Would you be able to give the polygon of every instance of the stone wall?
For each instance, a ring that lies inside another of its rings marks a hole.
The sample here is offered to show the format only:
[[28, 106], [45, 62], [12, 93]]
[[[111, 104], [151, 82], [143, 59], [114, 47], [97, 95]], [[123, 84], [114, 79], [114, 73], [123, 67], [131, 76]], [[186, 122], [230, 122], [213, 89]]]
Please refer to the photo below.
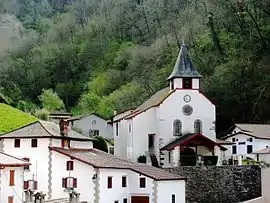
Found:
[[186, 183], [186, 199], [188, 203], [231, 203], [244, 201], [255, 198], [260, 197], [262, 192], [261, 187], [261, 168], [258, 166], [202, 166], [204, 167], [181, 166], [183, 167], [167, 169], [171, 172], [181, 175], [187, 178]]

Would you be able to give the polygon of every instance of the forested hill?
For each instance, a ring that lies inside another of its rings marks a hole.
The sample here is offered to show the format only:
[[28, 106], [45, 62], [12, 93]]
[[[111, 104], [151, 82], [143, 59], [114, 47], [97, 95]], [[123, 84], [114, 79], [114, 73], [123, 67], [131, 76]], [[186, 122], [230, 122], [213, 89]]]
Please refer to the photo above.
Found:
[[[23, 110], [33, 112], [37, 109], [49, 107], [50, 112], [64, 108], [77, 114], [91, 111], [95, 111], [110, 117], [115, 109], [119, 111], [138, 105], [153, 93], [167, 85], [166, 79], [173, 67], [182, 39], [184, 39], [192, 56], [195, 65], [203, 76], [203, 91], [216, 103], [218, 116], [217, 123], [220, 131], [232, 122], [268, 122], [270, 118], [270, 49], [269, 45], [270, 35], [270, 0], [88, 0], [0, 0], [0, 97], [12, 105]], [[59, 100], [58, 96], [63, 100], [64, 104]]]

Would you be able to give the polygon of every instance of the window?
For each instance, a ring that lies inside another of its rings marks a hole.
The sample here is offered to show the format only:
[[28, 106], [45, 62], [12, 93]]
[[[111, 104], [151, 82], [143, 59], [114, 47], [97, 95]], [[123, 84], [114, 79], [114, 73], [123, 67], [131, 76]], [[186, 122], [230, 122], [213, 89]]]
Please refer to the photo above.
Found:
[[232, 138], [232, 142], [235, 142], [237, 140], [234, 138]]
[[235, 144], [233, 147], [232, 145], [232, 154], [237, 154], [237, 149]]
[[14, 147], [16, 148], [20, 148], [20, 139], [15, 139], [14, 142]]
[[8, 199], [8, 203], [13, 203], [14, 201], [13, 202], [14, 197], [13, 196], [9, 196]]
[[[21, 159], [25, 161], [27, 162], [30, 162], [30, 159], [25, 157]], [[29, 170], [30, 169], [29, 164], [28, 166], [24, 166], [24, 170]]]
[[149, 134], [148, 137], [148, 148], [149, 150], [154, 148], [154, 136], [156, 135], [152, 134]]
[[172, 194], [172, 203], [176, 203], [175, 198], [175, 194]]
[[70, 142], [71, 141], [67, 140], [62, 139], [61, 142], [61, 147], [64, 148], [69, 148], [70, 146]]
[[9, 184], [10, 186], [14, 186], [14, 185], [15, 181], [14, 183], [15, 179], [15, 170], [10, 170], [9, 177]]
[[68, 171], [72, 171], [74, 168], [74, 162], [72, 161], [67, 161], [66, 164], [66, 168]]
[[194, 132], [197, 133], [202, 133], [202, 122], [200, 120], [196, 120], [194, 123]]
[[174, 81], [173, 80], [170, 82], [171, 86], [171, 90], [174, 90]]
[[112, 188], [112, 177], [108, 177], [107, 184], [107, 188]]
[[71, 177], [65, 177], [67, 178], [62, 178], [62, 187], [65, 188], [77, 188], [77, 178]]
[[127, 187], [127, 178], [128, 177], [124, 176], [122, 178], [122, 187]]
[[131, 132], [131, 124], [129, 124], [129, 132]]
[[113, 155], [114, 155], [114, 146], [109, 146], [109, 153]]
[[99, 130], [95, 130], [94, 128], [94, 130], [90, 129], [89, 132], [89, 136], [99, 136]]
[[182, 124], [180, 120], [175, 120], [173, 123], [173, 128], [174, 136], [180, 136], [182, 132]]
[[140, 188], [145, 188], [146, 186], [146, 179], [144, 178], [140, 178]]
[[37, 139], [32, 139], [31, 142], [31, 146], [32, 148], [36, 148], [37, 146], [37, 141], [38, 143]]
[[193, 113], [193, 109], [192, 106], [188, 105], [184, 105], [182, 108], [183, 114], [187, 116], [189, 116]]
[[168, 163], [171, 163], [171, 151], [169, 151], [168, 154]]
[[247, 145], [247, 153], [249, 154], [253, 152], [253, 146], [251, 145]]
[[96, 120], [93, 120], [92, 123], [92, 125], [96, 125]]
[[245, 142], [239, 142], [239, 145], [245, 145], [247, 143]]
[[192, 78], [183, 78], [183, 89], [192, 89]]
[[114, 201], [114, 203], [119, 203], [119, 201]]
[[119, 124], [120, 123], [116, 122], [116, 136], [120, 135], [119, 134]]
[[127, 197], [126, 199], [125, 197], [123, 200], [123, 203], [127, 203], [128, 201]]
[[253, 138], [248, 138], [247, 141], [252, 142], [253, 142]]

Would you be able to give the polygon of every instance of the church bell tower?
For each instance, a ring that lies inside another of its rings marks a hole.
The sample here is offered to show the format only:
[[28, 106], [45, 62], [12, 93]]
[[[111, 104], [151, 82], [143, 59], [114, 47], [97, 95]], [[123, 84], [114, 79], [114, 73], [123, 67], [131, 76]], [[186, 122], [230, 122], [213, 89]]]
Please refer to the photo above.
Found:
[[170, 86], [170, 90], [179, 89], [199, 89], [200, 87], [200, 79], [202, 76], [193, 65], [188, 53], [188, 51], [186, 46], [183, 42], [177, 59], [173, 70], [171, 74], [168, 78], [167, 80], [169, 81]]

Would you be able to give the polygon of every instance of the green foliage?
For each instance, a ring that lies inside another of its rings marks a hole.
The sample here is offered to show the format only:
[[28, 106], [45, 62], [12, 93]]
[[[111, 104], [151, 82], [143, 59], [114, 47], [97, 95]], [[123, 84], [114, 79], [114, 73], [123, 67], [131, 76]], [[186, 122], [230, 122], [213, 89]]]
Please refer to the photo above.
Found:
[[94, 138], [93, 143], [93, 147], [100, 150], [108, 153], [108, 149], [106, 141], [103, 137], [99, 136], [98, 136]]
[[6, 104], [0, 103], [0, 132], [5, 133], [16, 129], [31, 123], [36, 121], [39, 120], [35, 117], [29, 114], [23, 112]]
[[38, 97], [41, 103], [42, 107], [50, 111], [60, 110], [64, 108], [64, 104], [63, 102], [59, 97], [52, 89], [48, 89], [48, 90], [43, 89], [43, 90], [42, 94]]
[[41, 110], [36, 110], [35, 115], [35, 116], [41, 120], [48, 121], [49, 120], [49, 116], [50, 114], [48, 110], [44, 109], [39, 109]]
[[[64, 106], [77, 114], [93, 111], [101, 113], [107, 116], [111, 116], [114, 109], [120, 111], [130, 107], [135, 107], [156, 91], [167, 86], [166, 79], [172, 70], [182, 39], [186, 41], [194, 63], [204, 77], [202, 85], [204, 91], [217, 106], [217, 123], [218, 131], [225, 129], [233, 122], [268, 121], [270, 112], [268, 105], [270, 101], [270, 79], [269, 62], [270, 28], [269, 24], [270, 16], [269, 0], [253, 1], [244, 1], [244, 6], [233, 1], [215, 0], [185, 0], [155, 1], [149, 0], [139, 1], [121, 0], [91, 0], [56, 1], [48, 0], [1, 0], [0, 5], [0, 28], [5, 27], [0, 33], [0, 86], [4, 88], [0, 99], [28, 112], [33, 112], [39, 102], [39, 95], [44, 94], [43, 89], [47, 90], [52, 89], [55, 93], [49, 94], [53, 99], [45, 99], [47, 104], [42, 104], [43, 108], [50, 110], [61, 110]], [[58, 97], [63, 101], [64, 105], [60, 101]]]
[[142, 155], [138, 157], [137, 162], [140, 163], [146, 163], [147, 161], [147, 159], [145, 155]]

